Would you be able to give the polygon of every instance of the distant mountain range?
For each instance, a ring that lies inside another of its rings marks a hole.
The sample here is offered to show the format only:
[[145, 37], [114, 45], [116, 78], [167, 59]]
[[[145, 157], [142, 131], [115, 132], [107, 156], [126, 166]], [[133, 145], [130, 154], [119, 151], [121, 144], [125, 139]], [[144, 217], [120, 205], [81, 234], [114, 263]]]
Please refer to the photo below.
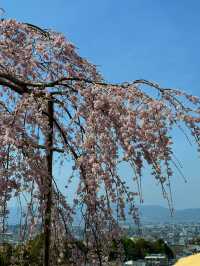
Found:
[[200, 222], [200, 208], [193, 208], [189, 209], [175, 210], [173, 216], [171, 216], [170, 210], [167, 208], [159, 206], [153, 205], [144, 205], [139, 208], [140, 215], [141, 219], [141, 222], [148, 223], [148, 222], [157, 223], [163, 223], [167, 222], [172, 223], [180, 223], [184, 222], [185, 223], [196, 222]]
[[[169, 209], [164, 207], [153, 205], [144, 205], [139, 207], [140, 217], [142, 223], [183, 223], [200, 222], [200, 208], [195, 208], [179, 210], [176, 210], [173, 216], [171, 216], [170, 211]], [[20, 214], [18, 209], [13, 207], [10, 208], [10, 213], [8, 219], [9, 226], [10, 225], [14, 225], [19, 223]], [[128, 217], [127, 222], [128, 223], [132, 223], [132, 222]]]

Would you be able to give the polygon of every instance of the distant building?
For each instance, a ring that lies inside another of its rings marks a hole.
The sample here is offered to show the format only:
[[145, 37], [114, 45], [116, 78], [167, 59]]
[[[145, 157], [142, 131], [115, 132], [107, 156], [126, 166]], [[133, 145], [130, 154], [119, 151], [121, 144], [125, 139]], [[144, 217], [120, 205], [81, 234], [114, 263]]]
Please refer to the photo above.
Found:
[[8, 214], [7, 205], [5, 201], [4, 202], [4, 197], [2, 196], [0, 196], [0, 243], [7, 242], [9, 241], [10, 237], [12, 234], [7, 232], [8, 227], [7, 222], [7, 218]]
[[125, 261], [124, 266], [146, 266], [146, 262], [142, 260], [139, 260], [135, 261], [131, 260], [126, 262]]
[[12, 243], [13, 241], [13, 234], [9, 232], [4, 232], [6, 233], [0, 233], [0, 244], [5, 243], [5, 242], [8, 243]]
[[164, 266], [168, 266], [168, 260], [166, 256], [162, 254], [150, 254], [152, 255], [145, 256], [145, 260], [146, 264], [145, 266], [160, 266], [160, 265]]

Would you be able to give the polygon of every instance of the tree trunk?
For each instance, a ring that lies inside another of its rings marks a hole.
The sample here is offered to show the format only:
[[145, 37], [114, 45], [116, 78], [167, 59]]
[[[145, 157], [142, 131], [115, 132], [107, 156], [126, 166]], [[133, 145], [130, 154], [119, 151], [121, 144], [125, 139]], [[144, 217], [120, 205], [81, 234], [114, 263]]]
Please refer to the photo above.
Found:
[[45, 194], [45, 201], [46, 205], [44, 221], [44, 266], [49, 266], [50, 264], [50, 254], [51, 234], [51, 220], [52, 200], [52, 184], [53, 172], [52, 174], [53, 166], [53, 117], [54, 109], [52, 100], [48, 100], [48, 108], [49, 126], [49, 130], [47, 134], [46, 140], [47, 150], [47, 157], [46, 155], [47, 160], [48, 174], [45, 186], [46, 189]]

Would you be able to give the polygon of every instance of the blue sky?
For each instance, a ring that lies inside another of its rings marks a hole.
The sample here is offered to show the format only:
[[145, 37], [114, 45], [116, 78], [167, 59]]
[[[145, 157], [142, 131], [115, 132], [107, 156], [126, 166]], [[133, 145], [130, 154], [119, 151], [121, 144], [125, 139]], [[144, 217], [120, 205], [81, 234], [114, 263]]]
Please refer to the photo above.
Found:
[[[200, 43], [200, 0], [170, 0], [166, 1], [160, 0], [88, 0], [28, 0], [1, 0], [0, 5], [6, 12], [5, 17], [35, 24], [45, 28], [52, 28], [57, 31], [62, 32], [77, 46], [79, 54], [98, 66], [100, 71], [108, 81], [120, 82], [143, 78], [156, 81], [162, 86], [180, 88], [200, 97], [199, 83], [200, 55], [199, 51]], [[172, 181], [173, 189], [174, 206], [178, 208], [199, 207], [199, 189], [200, 185], [199, 162], [194, 148], [188, 145], [177, 134], [176, 147], [179, 157], [185, 165], [184, 171], [189, 178], [186, 185], [177, 174]], [[159, 188], [155, 186], [154, 182], [151, 177], [144, 175], [143, 189], [145, 204], [155, 204], [166, 205], [161, 196]], [[127, 168], [123, 168], [123, 173], [129, 172]]]

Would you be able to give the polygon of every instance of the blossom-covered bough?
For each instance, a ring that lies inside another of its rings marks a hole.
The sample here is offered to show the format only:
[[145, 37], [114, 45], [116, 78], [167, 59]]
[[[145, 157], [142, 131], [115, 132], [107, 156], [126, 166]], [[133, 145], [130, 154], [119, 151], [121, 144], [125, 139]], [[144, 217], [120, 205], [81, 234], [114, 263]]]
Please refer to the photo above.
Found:
[[[180, 172], [181, 170], [173, 154], [171, 130], [174, 126], [180, 128], [185, 135], [188, 128], [199, 148], [200, 99], [180, 91], [162, 88], [157, 84], [144, 80], [137, 80], [129, 83], [117, 84], [106, 83], [95, 67], [76, 53], [74, 46], [59, 33], [40, 29], [36, 26], [11, 20], [2, 20], [0, 24], [0, 152], [0, 189], [1, 201], [6, 209], [7, 202], [13, 197], [17, 198], [24, 197], [27, 205], [21, 233], [22, 240], [28, 234], [31, 238], [37, 225], [42, 223], [44, 235], [44, 265], [106, 265], [112, 240], [120, 238], [120, 231], [119, 220], [125, 218], [125, 207], [127, 203], [130, 207], [130, 213], [137, 222], [138, 218], [135, 205], [135, 197], [141, 194], [141, 185], [142, 169], [147, 165], [151, 166], [153, 176], [159, 181], [164, 195], [171, 206], [170, 191], [170, 181], [173, 174], [173, 164]], [[62, 166], [63, 162], [69, 159], [74, 162], [73, 175], [63, 176], [63, 184], [67, 186], [68, 182], [78, 178], [79, 182], [72, 201], [68, 202], [66, 197], [60, 191], [52, 172], [54, 164]], [[76, 240], [71, 226], [75, 212], [80, 207], [85, 230], [82, 244]], [[119, 167], [122, 162], [129, 164], [133, 170], [133, 179], [137, 184], [136, 188], [127, 187], [126, 178], [119, 174]], [[68, 250], [68, 258], [64, 255]]]

